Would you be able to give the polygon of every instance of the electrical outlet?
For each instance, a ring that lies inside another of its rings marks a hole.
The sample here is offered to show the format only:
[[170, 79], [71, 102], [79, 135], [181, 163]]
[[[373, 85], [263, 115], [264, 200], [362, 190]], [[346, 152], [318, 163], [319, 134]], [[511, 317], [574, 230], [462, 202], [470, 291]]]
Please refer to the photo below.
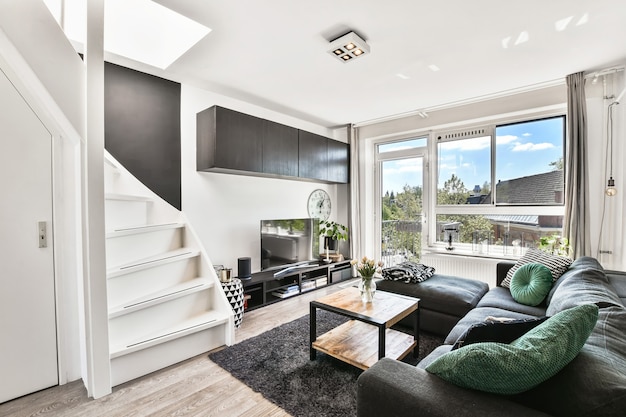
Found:
[[600, 250], [599, 253], [601, 254], [605, 254], [612, 255], [612, 251], [610, 250]]

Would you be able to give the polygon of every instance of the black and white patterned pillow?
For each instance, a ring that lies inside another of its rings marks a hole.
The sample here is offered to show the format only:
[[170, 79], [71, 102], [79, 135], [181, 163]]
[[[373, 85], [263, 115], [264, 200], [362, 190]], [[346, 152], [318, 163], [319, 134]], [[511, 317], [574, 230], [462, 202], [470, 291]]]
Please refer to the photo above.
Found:
[[510, 282], [515, 272], [522, 266], [529, 263], [539, 263], [545, 265], [551, 272], [554, 282], [568, 269], [573, 261], [567, 257], [550, 254], [537, 249], [532, 248], [527, 251], [525, 255], [520, 258], [516, 263], [508, 272], [504, 280], [502, 281], [501, 286], [506, 288], [510, 288]]
[[403, 281], [406, 283], [416, 283], [423, 282], [435, 274], [435, 268], [421, 264], [408, 261], [395, 266], [384, 268], [382, 271], [383, 278], [387, 280], [398, 281]]

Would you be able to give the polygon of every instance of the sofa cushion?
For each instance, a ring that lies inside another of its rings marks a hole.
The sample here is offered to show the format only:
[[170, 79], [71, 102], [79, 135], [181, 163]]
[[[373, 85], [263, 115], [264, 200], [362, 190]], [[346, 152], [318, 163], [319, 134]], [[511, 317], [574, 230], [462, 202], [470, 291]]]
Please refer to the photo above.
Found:
[[511, 397], [515, 401], [555, 416], [570, 417], [596, 416], [609, 417], [624, 417], [626, 407], [626, 310], [618, 307], [608, 307], [599, 310], [597, 324], [578, 356], [553, 377], [528, 392]]
[[595, 303], [602, 307], [609, 305], [613, 305], [624, 308], [620, 298], [616, 293], [614, 288], [610, 283], [602, 267], [596, 259], [588, 257], [581, 257], [574, 262], [570, 268], [555, 284], [549, 295], [547, 300], [549, 304], [547, 310], [547, 315], [553, 315], [562, 310], [583, 304]]
[[377, 282], [377, 290], [387, 291], [420, 299], [420, 309], [432, 310], [441, 312], [458, 317], [462, 317], [475, 306], [482, 297], [488, 290], [488, 284], [476, 280], [437, 274], [425, 281], [420, 283], [405, 283], [398, 281], [382, 280]]
[[553, 281], [555, 281], [568, 269], [572, 262], [570, 258], [550, 254], [537, 249], [531, 248], [525, 253], [507, 273], [506, 277], [502, 282], [501, 286], [508, 288], [514, 273], [522, 266], [528, 263], [541, 263], [550, 269], [553, 277]]
[[510, 291], [513, 298], [519, 303], [532, 306], [536, 306], [542, 303], [550, 291], [553, 280], [551, 272], [545, 265], [538, 263], [528, 263], [523, 265], [514, 273], [510, 283]]
[[622, 272], [614, 271], [606, 271], [606, 275], [609, 281], [614, 288], [618, 296], [621, 300], [623, 305], [626, 306], [626, 273]]
[[[544, 302], [537, 306], [529, 306], [521, 304], [514, 300], [508, 288], [500, 287], [494, 287], [484, 296], [478, 304], [477, 307], [488, 307], [495, 308], [537, 317], [542, 316], [546, 314], [546, 307]], [[504, 312], [502, 315], [507, 316]]]
[[598, 317], [598, 307], [592, 303], [563, 311], [550, 318], [510, 344], [488, 342], [472, 344], [458, 349], [441, 356], [430, 364], [425, 370], [461, 387], [502, 394], [514, 394], [527, 391], [553, 376], [577, 356], [594, 327]]
[[477, 307], [461, 319], [448, 334], [444, 341], [445, 344], [453, 345], [464, 332], [474, 324], [483, 322], [489, 317], [496, 317], [514, 319], [532, 319], [538, 317], [532, 315], [524, 314], [517, 312], [503, 310], [499, 308], [489, 307]]
[[526, 319], [514, 319], [503, 321], [486, 321], [472, 325], [459, 337], [453, 346], [452, 350], [475, 343], [482, 342], [489, 342], [510, 343], [523, 335], [533, 328], [544, 322], [548, 318], [544, 316], [545, 317]]
[[435, 268], [414, 262], [407, 261], [394, 266], [389, 267], [382, 269], [382, 275], [385, 280], [400, 281], [407, 283], [419, 283], [424, 281], [433, 276], [435, 272]]
[[447, 353], [452, 349], [452, 345], [444, 344], [436, 348], [431, 352], [416, 365], [417, 368], [424, 369], [431, 363], [438, 358], [443, 355]]

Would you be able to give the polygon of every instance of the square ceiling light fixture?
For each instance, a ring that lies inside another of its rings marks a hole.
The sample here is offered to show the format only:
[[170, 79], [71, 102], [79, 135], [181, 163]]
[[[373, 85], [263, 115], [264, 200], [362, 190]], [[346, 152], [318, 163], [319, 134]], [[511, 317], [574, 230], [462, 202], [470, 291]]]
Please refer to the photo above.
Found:
[[351, 31], [346, 34], [331, 41], [331, 48], [328, 52], [343, 62], [348, 62], [364, 55], [369, 54], [370, 48], [368, 44], [360, 37], [352, 31]]

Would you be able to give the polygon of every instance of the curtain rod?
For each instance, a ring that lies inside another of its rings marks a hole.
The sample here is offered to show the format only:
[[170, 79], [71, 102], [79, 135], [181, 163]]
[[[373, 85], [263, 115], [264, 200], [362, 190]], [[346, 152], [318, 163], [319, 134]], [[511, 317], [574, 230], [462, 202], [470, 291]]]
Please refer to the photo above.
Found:
[[594, 78], [607, 75], [612, 74], [626, 70], [624, 66], [619, 66], [617, 67], [613, 67], [585, 74], [585, 78]]

